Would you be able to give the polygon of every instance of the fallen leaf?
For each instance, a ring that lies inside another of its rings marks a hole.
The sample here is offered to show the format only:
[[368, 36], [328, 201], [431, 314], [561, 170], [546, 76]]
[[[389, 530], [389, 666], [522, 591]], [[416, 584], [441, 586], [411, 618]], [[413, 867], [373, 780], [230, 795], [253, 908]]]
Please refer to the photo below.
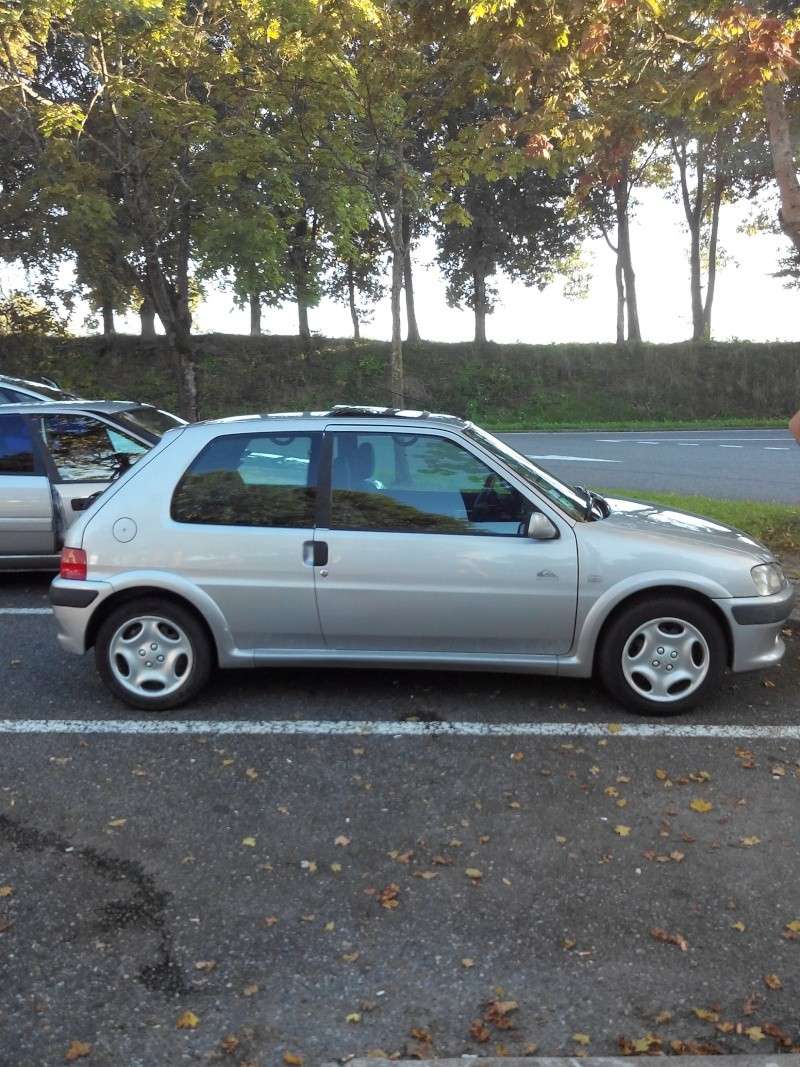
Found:
[[289, 1067], [301, 1067], [304, 1063], [304, 1058], [302, 1055], [287, 1051], [283, 1055], [283, 1063]]
[[614, 827], [614, 832], [620, 836], [625, 837], [629, 836], [631, 829], [629, 826], [619, 824]]
[[317, 873], [318, 867], [316, 861], [310, 860], [303, 860], [300, 865], [302, 869], [312, 874]]
[[765, 1034], [760, 1026], [753, 1026], [748, 1028], [744, 1031], [751, 1041], [758, 1042], [765, 1038]]
[[672, 934], [661, 928], [652, 928], [650, 931], [652, 937], [659, 941], [676, 945], [682, 951], [688, 951], [688, 943], [681, 933], [676, 933]]
[[757, 836], [741, 837], [740, 842], [743, 847], [752, 847], [757, 845], [761, 843], [761, 839]]
[[242, 839], [242, 845], [248, 847], [256, 847], [256, 838], [252, 836], [247, 836]]
[[491, 1033], [481, 1020], [474, 1020], [470, 1026], [469, 1035], [472, 1039], [480, 1043], [484, 1043], [489, 1041], [491, 1037]]
[[587, 1046], [590, 1043], [591, 1039], [589, 1035], [584, 1033], [574, 1033], [571, 1040], [583, 1046]]
[[689, 807], [693, 810], [700, 813], [707, 813], [713, 809], [713, 804], [710, 802], [700, 798], [694, 799], [690, 802]]
[[746, 928], [745, 924], [741, 921], [738, 921], [731, 924], [732, 928], [740, 932], [745, 932]]
[[92, 1048], [91, 1044], [82, 1041], [72, 1040], [65, 1054], [64, 1059], [68, 1062], [73, 1062], [79, 1059], [87, 1057], [91, 1054]]
[[764, 982], [767, 987], [772, 990], [778, 990], [782, 988], [782, 983], [777, 974], [768, 974], [764, 976]]
[[685, 857], [685, 853], [676, 850], [669, 853], [670, 858], [675, 862], [682, 862]]
[[247, 997], [252, 996], [259, 992], [259, 987], [257, 983], [250, 983], [244, 987], [243, 991], [243, 995]]
[[610, 723], [607, 728], [609, 733], [614, 734], [619, 734], [622, 730], [621, 724], [617, 723]]
[[468, 969], [474, 967], [475, 963], [473, 959], [469, 958], [462, 958], [461, 963], [464, 968]]
[[428, 881], [432, 880], [438, 877], [437, 872], [426, 870], [421, 870], [419, 871], [414, 871], [413, 876], [420, 879]]
[[518, 1003], [513, 1000], [503, 1001], [495, 1000], [487, 1003], [484, 1015], [484, 1020], [499, 1029], [510, 1029], [512, 1025], [511, 1020], [507, 1017], [518, 1009]]
[[228, 1055], [234, 1055], [240, 1044], [240, 1039], [234, 1034], [229, 1034], [220, 1041], [220, 1047], [222, 1051]]
[[342, 954], [341, 958], [344, 962], [351, 963], [355, 962], [360, 956], [360, 952], [356, 951], [350, 953], [346, 953]]
[[278, 923], [278, 917], [274, 916], [268, 916], [263, 919], [263, 924], [267, 927], [272, 927]]
[[476, 868], [468, 868], [464, 871], [467, 877], [473, 880], [479, 880], [483, 877], [481, 870]]
[[324, 925], [323, 929], [327, 932], [333, 932], [335, 929], [335, 922], [331, 921], [327, 921]]
[[216, 967], [216, 961], [212, 960], [197, 960], [194, 965], [195, 969], [199, 971], [210, 972]]
[[186, 1011], [180, 1015], [176, 1022], [176, 1028], [181, 1030], [188, 1029], [196, 1029], [200, 1022], [200, 1018], [195, 1013], [190, 1010]]
[[719, 1022], [719, 1013], [715, 1011], [705, 1010], [707, 1009], [692, 1008], [694, 1015], [701, 1020], [711, 1022]]
[[346, 1022], [353, 1024], [357, 1024], [361, 1022], [362, 1017], [361, 1013], [357, 1012], [350, 1012], [346, 1017]]
[[604, 793], [606, 796], [614, 798], [619, 797], [619, 791], [613, 786], [609, 786], [604, 789]]
[[518, 762], [524, 760], [524, 753], [520, 751], [511, 754], [510, 758], [514, 761]]
[[251, 780], [255, 780], [259, 777], [258, 773], [254, 767], [248, 767], [245, 772], [246, 777]]
[[399, 886], [394, 883], [390, 883], [378, 894], [377, 899], [380, 905], [387, 910], [391, 910], [396, 909], [399, 905], [398, 897], [400, 890]]
[[663, 1010], [655, 1016], [654, 1022], [659, 1025], [664, 1025], [672, 1020], [672, 1013], [667, 1010]]
[[13, 892], [13, 889], [11, 885], [5, 884], [7, 885], [0, 886], [0, 898], [5, 898], [11, 896]]
[[109, 821], [108, 826], [115, 828], [119, 828], [124, 827], [127, 821], [127, 818], [116, 818]]
[[330, 865], [331, 871], [336, 874], [340, 873], [342, 870], [342, 866], [339, 862], [335, 862]]
[[656, 769], [655, 774], [656, 778], [661, 781], [665, 781], [669, 778], [667, 771], [659, 768], [660, 769]]
[[0, 933], [5, 933], [13, 928], [13, 922], [9, 919], [4, 917], [0, 917]]
[[350, 838], [342, 834], [337, 836], [334, 840], [334, 846], [344, 847], [348, 846], [351, 842], [351, 838]]

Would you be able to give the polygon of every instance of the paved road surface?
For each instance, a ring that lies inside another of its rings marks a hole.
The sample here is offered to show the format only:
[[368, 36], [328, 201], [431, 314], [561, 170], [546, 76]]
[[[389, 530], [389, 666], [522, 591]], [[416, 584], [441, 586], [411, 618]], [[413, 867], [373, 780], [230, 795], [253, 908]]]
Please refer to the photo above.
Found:
[[632, 491], [665, 490], [727, 498], [795, 503], [800, 502], [800, 450], [787, 430], [737, 430], [733, 431], [657, 432], [518, 433], [501, 435], [516, 448], [571, 484], [624, 488]]
[[[620, 1037], [667, 1051], [776, 1052], [799, 1039], [800, 942], [788, 924], [798, 920], [800, 814], [800, 639], [792, 638], [785, 666], [765, 674], [727, 678], [719, 697], [689, 717], [645, 723], [623, 713], [592, 683], [508, 675], [316, 670], [225, 672], [191, 708], [149, 717], [112, 701], [98, 682], [91, 658], [69, 657], [55, 646], [44, 580], [3, 578], [0, 589], [0, 1065], [34, 1067], [62, 1063], [73, 1040], [91, 1045], [91, 1067], [175, 1067], [179, 1063], [274, 1067], [302, 1055], [306, 1066], [378, 1050], [406, 1055], [519, 1055], [615, 1054]], [[187, 1010], [197, 1016], [195, 1029], [176, 1028]], [[84, 733], [65, 732], [62, 720], [77, 723]]]

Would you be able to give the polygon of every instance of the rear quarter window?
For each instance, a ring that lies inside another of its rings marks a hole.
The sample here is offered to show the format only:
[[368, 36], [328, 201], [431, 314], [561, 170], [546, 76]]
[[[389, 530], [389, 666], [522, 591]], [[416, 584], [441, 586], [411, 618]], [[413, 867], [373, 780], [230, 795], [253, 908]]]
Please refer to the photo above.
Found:
[[224, 435], [209, 443], [191, 464], [176, 487], [171, 504], [171, 517], [179, 523], [294, 528], [308, 528], [314, 525], [318, 463], [321, 440], [320, 433]]
[[21, 415], [2, 415], [0, 419], [0, 474], [35, 474], [35, 464], [32, 437], [27, 421]]

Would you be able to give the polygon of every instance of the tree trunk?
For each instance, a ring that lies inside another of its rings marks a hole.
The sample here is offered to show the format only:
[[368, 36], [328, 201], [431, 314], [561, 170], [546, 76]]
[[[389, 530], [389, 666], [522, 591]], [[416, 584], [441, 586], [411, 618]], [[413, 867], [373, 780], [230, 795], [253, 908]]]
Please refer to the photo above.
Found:
[[390, 359], [390, 381], [391, 403], [394, 408], [401, 410], [404, 406], [404, 383], [401, 314], [401, 299], [405, 254], [403, 242], [402, 209], [403, 194], [402, 179], [398, 176], [395, 205], [392, 223], [392, 266], [391, 299], [392, 333]]
[[251, 337], [261, 336], [262, 332], [261, 319], [261, 294], [256, 292], [251, 292], [248, 297], [250, 316], [250, 327], [249, 332]]
[[152, 299], [149, 296], [145, 295], [139, 307], [140, 327], [140, 336], [145, 339], [152, 339], [156, 337], [156, 329], [155, 325], [156, 309]]
[[109, 337], [115, 335], [114, 311], [112, 303], [104, 301], [102, 305], [103, 337]]
[[708, 268], [706, 292], [703, 310], [703, 340], [711, 340], [711, 314], [715, 290], [719, 220], [724, 181], [718, 172], [715, 178], [710, 233], [709, 239]]
[[307, 342], [311, 337], [308, 314], [308, 306], [304, 294], [298, 291], [296, 297], [298, 312], [298, 328], [300, 338]]
[[404, 248], [403, 279], [405, 294], [407, 329], [407, 343], [419, 343], [421, 339], [416, 318], [411, 253], [411, 219], [406, 213], [403, 217], [403, 242]]
[[487, 342], [486, 327], [487, 304], [485, 275], [481, 269], [475, 268], [473, 272], [473, 284], [474, 288], [473, 301], [475, 324], [474, 342], [478, 345], [483, 345]]
[[619, 346], [625, 344], [625, 300], [624, 277], [621, 258], [617, 248], [615, 264], [615, 276], [617, 296], [616, 333], [616, 341]]
[[785, 95], [786, 89], [783, 84], [769, 81], [764, 84], [763, 93], [774, 170], [781, 197], [780, 223], [784, 231], [793, 242], [796, 249], [800, 253], [800, 185], [795, 164], [794, 151], [789, 117], [786, 107]]
[[625, 299], [627, 314], [627, 341], [636, 343], [641, 342], [641, 333], [638, 312], [635, 275], [632, 260], [629, 226], [629, 198], [630, 190], [628, 177], [630, 164], [625, 160], [622, 167], [622, 176], [614, 188], [617, 219], [618, 239], [618, 246], [625, 287]]
[[674, 159], [678, 168], [683, 207], [690, 235], [690, 292], [692, 316], [692, 341], [697, 342], [704, 338], [704, 310], [702, 288], [701, 244], [704, 209], [705, 146], [697, 139], [696, 186], [693, 199], [689, 189], [687, 139], [683, 137], [679, 143], [673, 137], [671, 144]]
[[348, 264], [347, 271], [348, 299], [353, 329], [353, 336], [355, 340], [360, 340], [360, 325], [355, 296], [355, 283], [352, 265]]

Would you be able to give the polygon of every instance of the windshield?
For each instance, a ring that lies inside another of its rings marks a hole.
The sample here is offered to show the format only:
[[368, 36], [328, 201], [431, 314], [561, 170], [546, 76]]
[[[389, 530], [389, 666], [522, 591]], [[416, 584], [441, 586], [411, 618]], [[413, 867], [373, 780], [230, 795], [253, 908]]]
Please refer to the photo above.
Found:
[[499, 458], [522, 479], [533, 486], [573, 519], [586, 522], [586, 499], [577, 491], [533, 463], [524, 456], [499, 439], [470, 423], [465, 429], [464, 433]]
[[139, 432], [143, 430], [159, 438], [169, 430], [179, 426], [186, 425], [185, 421], [172, 414], [148, 405], [145, 405], [114, 414], [114, 418], [117, 422]]

